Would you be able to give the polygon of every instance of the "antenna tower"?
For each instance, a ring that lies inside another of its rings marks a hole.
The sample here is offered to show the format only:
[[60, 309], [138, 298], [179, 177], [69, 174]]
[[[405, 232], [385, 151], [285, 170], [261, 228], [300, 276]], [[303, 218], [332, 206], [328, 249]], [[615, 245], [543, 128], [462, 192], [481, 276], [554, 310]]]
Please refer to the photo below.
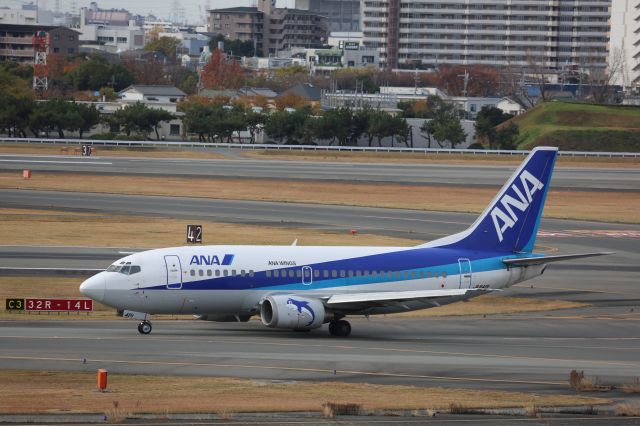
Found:
[[46, 93], [48, 88], [48, 78], [47, 55], [48, 55], [50, 42], [49, 35], [46, 31], [38, 30], [32, 38], [32, 42], [34, 50], [34, 67], [33, 88], [37, 97], [41, 99], [46, 97]]

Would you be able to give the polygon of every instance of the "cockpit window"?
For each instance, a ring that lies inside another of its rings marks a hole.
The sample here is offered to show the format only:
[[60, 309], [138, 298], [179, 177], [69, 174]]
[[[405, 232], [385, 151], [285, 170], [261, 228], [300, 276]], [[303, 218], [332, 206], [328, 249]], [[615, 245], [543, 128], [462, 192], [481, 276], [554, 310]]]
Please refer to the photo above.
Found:
[[113, 264], [109, 266], [106, 270], [106, 272], [114, 272], [121, 273], [125, 275], [132, 275], [141, 272], [141, 267], [137, 265], [131, 265], [131, 262], [122, 262], [119, 264]]

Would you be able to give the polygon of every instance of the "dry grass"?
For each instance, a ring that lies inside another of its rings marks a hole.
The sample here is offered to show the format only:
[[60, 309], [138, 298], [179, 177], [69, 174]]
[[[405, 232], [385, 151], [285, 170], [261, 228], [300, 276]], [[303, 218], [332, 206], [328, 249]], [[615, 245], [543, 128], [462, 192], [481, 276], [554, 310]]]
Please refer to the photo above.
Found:
[[579, 392], [605, 392], [610, 391], [613, 387], [599, 384], [598, 381], [585, 376], [583, 371], [571, 370], [569, 378], [569, 383], [572, 388]]
[[640, 377], [635, 377], [633, 383], [627, 383], [622, 385], [621, 388], [623, 392], [628, 393], [640, 393]]
[[45, 246], [58, 246], [119, 247], [126, 246], [136, 248], [179, 246], [185, 245], [186, 224], [194, 222], [201, 223], [204, 228], [204, 244], [273, 245], [289, 245], [297, 238], [299, 245], [339, 245], [356, 246], [360, 245], [387, 246], [414, 246], [420, 241], [360, 233], [352, 236], [347, 229], [343, 232], [317, 231], [308, 229], [275, 227], [240, 224], [232, 224], [198, 220], [182, 220], [152, 217], [32, 210], [6, 209], [0, 208], [0, 225], [1, 245], [24, 245], [24, 229], [30, 229], [29, 244]]
[[616, 404], [614, 407], [614, 414], [618, 416], [622, 416], [633, 417], [640, 416], [640, 402], [628, 402]]
[[466, 302], [459, 302], [452, 304], [439, 307], [416, 311], [389, 315], [389, 317], [420, 317], [478, 315], [508, 314], [530, 312], [549, 311], [561, 309], [572, 309], [590, 306], [588, 304], [561, 300], [553, 300], [529, 298], [508, 297], [492, 295], [484, 295], [471, 299]]
[[195, 413], [221, 413], [303, 411], [322, 411], [322, 402], [334, 400], [336, 395], [348, 395], [350, 404], [360, 406], [364, 410], [401, 409], [448, 409], [451, 403], [462, 401], [467, 408], [491, 408], [524, 407], [533, 401], [540, 406], [558, 406], [604, 404], [609, 403], [607, 399], [564, 395], [538, 395], [516, 392], [435, 388], [331, 382], [296, 382], [259, 384], [249, 380], [225, 378], [154, 376], [109, 374], [108, 392], [97, 392], [95, 372], [75, 373], [52, 372], [11, 371], [0, 371], [2, 394], [1, 413], [49, 413], [70, 412], [101, 413], [114, 412], [114, 401], [118, 401], [116, 414], [145, 412], [161, 414], [182, 412]]
[[[439, 211], [469, 212], [480, 213], [496, 193], [497, 188], [470, 188], [454, 186], [441, 186], [353, 183], [339, 183], [312, 181], [290, 181], [284, 184], [280, 181], [257, 179], [198, 179], [174, 177], [160, 177], [102, 176], [37, 172], [28, 180], [23, 179], [20, 172], [0, 172], [0, 188], [20, 189], [62, 190], [67, 191], [169, 196], [177, 194], [184, 196], [223, 199], [289, 202], [398, 208]], [[633, 223], [640, 223], [640, 193], [633, 192], [564, 190], [550, 190], [545, 209], [545, 217], [564, 218]]]
[[[93, 152], [93, 157], [122, 157], [183, 158], [206, 159], [222, 159], [229, 158], [224, 155], [217, 152], [208, 151], [167, 149], [147, 147], [143, 148], [109, 147], [105, 147], [95, 146]], [[5, 154], [36, 155], [51, 155], [80, 156], [80, 151], [76, 152], [74, 148], [80, 148], [80, 146], [48, 145], [33, 146], [0, 144], [0, 153]]]

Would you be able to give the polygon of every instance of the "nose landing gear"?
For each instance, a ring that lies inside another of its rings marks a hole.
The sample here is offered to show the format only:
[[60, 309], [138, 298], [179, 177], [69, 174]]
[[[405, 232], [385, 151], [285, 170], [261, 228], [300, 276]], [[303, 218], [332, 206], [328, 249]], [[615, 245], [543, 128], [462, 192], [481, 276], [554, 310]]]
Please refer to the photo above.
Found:
[[145, 335], [149, 334], [152, 330], [152, 326], [150, 322], [148, 321], [141, 321], [138, 326], [138, 330], [140, 334], [145, 334]]

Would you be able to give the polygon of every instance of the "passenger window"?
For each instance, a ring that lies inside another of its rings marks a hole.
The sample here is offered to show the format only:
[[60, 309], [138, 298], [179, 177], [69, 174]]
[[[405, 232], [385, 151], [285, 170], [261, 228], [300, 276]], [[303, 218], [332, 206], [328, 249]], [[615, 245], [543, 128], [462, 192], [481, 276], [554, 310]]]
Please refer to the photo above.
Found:
[[190, 270], [190, 274], [191, 276], [195, 276], [195, 270], [191, 269], [193, 270]]
[[235, 269], [231, 271], [231, 275], [234, 276], [236, 276], [236, 270]]
[[218, 268], [215, 272], [215, 276], [218, 277], [220, 276], [220, 271]]
[[245, 270], [241, 270], [240, 273], [241, 277], [245, 277]]
[[348, 270], [348, 275], [349, 277], [353, 277], [354, 273], [352, 270]]
[[437, 278], [439, 277], [439, 272], [436, 271], [434, 275], [436, 279]]
[[417, 273], [414, 271], [411, 272], [411, 277], [412, 279], [416, 279], [417, 277]]
[[266, 273], [266, 277], [269, 278], [270, 278], [272, 274], [271, 271], [272, 270], [267, 270]]
[[337, 272], [336, 270], [332, 270], [331, 273], [332, 277], [335, 278], [337, 277]]
[[424, 271], [420, 271], [419, 274], [420, 278], [423, 279], [424, 277]]
[[302, 273], [301, 270], [297, 270], [296, 272], [296, 276], [297, 278], [301, 278], [302, 277]]
[[319, 278], [320, 276], [320, 271], [318, 270], [314, 270], [314, 278]]
[[367, 270], [365, 270], [363, 274], [365, 275], [363, 276], [369, 276], [369, 271]]
[[212, 270], [207, 270], [207, 276], [212, 276]]
[[251, 270], [249, 272], [249, 277], [253, 277], [254, 276], [254, 272], [255, 271]]
[[198, 272], [199, 276], [202, 276], [200, 277], [204, 276], [204, 272], [201, 268]]
[[329, 276], [329, 270], [323, 270], [323, 276], [324, 278], [328, 278]]
[[428, 271], [427, 276], [429, 278], [433, 277], [432, 276], [432, 272], [430, 271]]
[[228, 270], [224, 269], [226, 270], [223, 270], [223, 274], [226, 278], [228, 275]]
[[447, 277], [447, 273], [445, 270], [442, 274], [442, 277], [445, 278]]
[[294, 278], [295, 274], [296, 273], [292, 270], [290, 270], [289, 273], [289, 278]]
[[340, 277], [343, 278], [346, 276], [346, 271], [344, 270], [340, 270]]
[[279, 272], [278, 270], [274, 270], [273, 272], [273, 276], [277, 278], [279, 277]]

